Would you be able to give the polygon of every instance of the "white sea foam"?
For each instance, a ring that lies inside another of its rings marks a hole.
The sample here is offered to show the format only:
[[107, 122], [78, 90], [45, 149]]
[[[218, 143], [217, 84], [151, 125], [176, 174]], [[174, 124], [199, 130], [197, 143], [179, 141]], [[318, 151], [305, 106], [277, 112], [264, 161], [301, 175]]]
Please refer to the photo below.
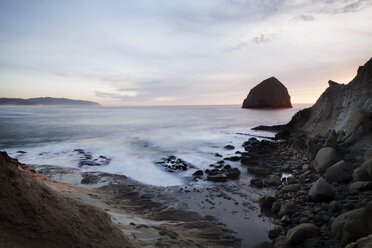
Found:
[[[74, 149], [82, 149], [96, 157], [102, 155], [112, 159], [108, 166], [83, 167], [84, 172], [97, 170], [111, 173], [122, 174], [144, 183], [160, 186], [180, 185], [185, 182], [184, 178], [190, 176], [196, 169], [178, 173], [168, 173], [161, 166], [153, 163], [164, 157], [174, 155], [193, 165], [198, 169], [207, 169], [210, 163], [214, 163], [221, 159], [215, 153], [225, 156], [233, 156], [237, 150], [243, 151], [241, 144], [253, 135], [268, 134], [251, 131], [251, 127], [261, 124], [278, 124], [288, 122], [293, 114], [303, 106], [298, 106], [294, 109], [278, 110], [250, 110], [242, 109], [238, 106], [162, 107], [119, 107], [76, 108], [35, 106], [31, 107], [0, 107], [0, 130], [7, 130], [0, 133], [0, 148], [7, 151], [10, 155], [17, 158], [22, 162], [31, 164], [52, 165], [78, 168], [80, 156]], [[222, 147], [228, 144], [235, 146], [235, 150], [226, 150]], [[228, 162], [236, 167], [239, 163]], [[27, 153], [16, 153], [23, 150]]]

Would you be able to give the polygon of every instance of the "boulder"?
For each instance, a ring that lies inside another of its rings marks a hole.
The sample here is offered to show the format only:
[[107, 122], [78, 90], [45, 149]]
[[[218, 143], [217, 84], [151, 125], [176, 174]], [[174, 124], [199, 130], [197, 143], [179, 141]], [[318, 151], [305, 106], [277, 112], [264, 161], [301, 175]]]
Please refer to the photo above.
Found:
[[204, 175], [203, 171], [202, 170], [199, 170], [195, 171], [192, 175], [196, 177], [199, 177]]
[[330, 147], [328, 147], [320, 149], [315, 158], [314, 162], [314, 166], [315, 170], [322, 174], [323, 173], [325, 172], [327, 168], [328, 168], [337, 162], [338, 162], [339, 158], [337, 153], [335, 149]]
[[332, 186], [324, 179], [321, 177], [315, 182], [313, 184], [309, 191], [309, 194], [313, 200], [317, 201], [321, 201], [328, 200], [332, 199], [334, 195], [334, 190]]
[[343, 206], [342, 205], [339, 201], [333, 201], [331, 202], [330, 202], [329, 206], [329, 210], [330, 210], [334, 213], [339, 212], [341, 211]]
[[327, 169], [324, 174], [324, 178], [330, 183], [341, 182], [345, 182], [350, 180], [352, 175], [352, 167], [349, 163], [344, 161], [345, 160], [341, 160]]
[[363, 168], [361, 167], [359, 167], [355, 169], [354, 170], [352, 174], [352, 177], [354, 182], [357, 181], [369, 181], [370, 179], [368, 172]]
[[242, 104], [242, 108], [292, 108], [289, 94], [287, 89], [279, 80], [274, 77], [270, 77], [257, 85], [251, 89], [247, 97]]
[[232, 168], [228, 170], [227, 173], [227, 178], [230, 179], [235, 179], [239, 178], [239, 177], [241, 173], [239, 169], [237, 168]]
[[232, 145], [227, 145], [223, 147], [227, 150], [232, 150], [236, 148]]
[[372, 233], [372, 202], [369, 202], [365, 207], [347, 212], [337, 217], [333, 222], [331, 226], [331, 233], [333, 237], [341, 241], [341, 245], [342, 247], [346, 245]]
[[291, 215], [299, 211], [300, 211], [299, 206], [294, 203], [295, 202], [289, 201], [287, 202], [281, 206], [280, 210], [278, 214], [280, 216]]
[[289, 243], [294, 246], [297, 246], [304, 243], [306, 240], [316, 236], [320, 236], [320, 231], [318, 227], [311, 223], [303, 223], [294, 227], [287, 231], [286, 238]]
[[281, 178], [279, 176], [275, 175], [270, 175], [264, 180], [265, 184], [266, 184], [270, 186], [277, 186], [281, 184]]
[[358, 181], [351, 184], [350, 183], [349, 189], [349, 193], [352, 194], [358, 193], [358, 192], [366, 190], [372, 190], [372, 181]]
[[340, 215], [332, 222], [331, 229], [331, 233], [332, 237], [339, 240], [342, 238], [343, 232], [344, 227], [345, 223], [350, 221], [357, 216], [361, 215], [362, 212], [361, 209], [355, 209], [357, 210], [352, 210], [347, 212]]

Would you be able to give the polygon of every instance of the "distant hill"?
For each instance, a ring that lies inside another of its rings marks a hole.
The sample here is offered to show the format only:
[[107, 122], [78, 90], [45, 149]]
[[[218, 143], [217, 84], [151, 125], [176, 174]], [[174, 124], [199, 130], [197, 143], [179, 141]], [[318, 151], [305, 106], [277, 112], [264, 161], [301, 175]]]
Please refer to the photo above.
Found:
[[97, 106], [101, 105], [95, 102], [80, 100], [75, 100], [64, 98], [63, 98], [41, 97], [39, 98], [32, 98], [28, 99], [16, 98], [0, 98], [0, 105], [68, 105], [87, 106]]

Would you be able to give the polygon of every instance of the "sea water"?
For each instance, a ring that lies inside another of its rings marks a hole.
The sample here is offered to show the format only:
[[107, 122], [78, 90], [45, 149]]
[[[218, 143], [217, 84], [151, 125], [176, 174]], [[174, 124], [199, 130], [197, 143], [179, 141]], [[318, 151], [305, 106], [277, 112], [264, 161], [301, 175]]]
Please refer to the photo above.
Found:
[[[263, 110], [253, 109], [243, 109], [237, 105], [227, 105], [223, 106], [160, 106], [138, 107], [82, 107], [60, 106], [0, 106], [0, 149], [7, 152], [11, 156], [26, 164], [45, 165], [52, 165], [78, 168], [81, 154], [77, 153], [74, 149], [82, 149], [95, 157], [104, 156], [112, 159], [108, 165], [96, 166], [85, 166], [80, 169], [86, 171], [100, 171], [117, 174], [122, 174], [143, 183], [159, 186], [183, 185], [185, 181], [195, 170], [208, 168], [210, 164], [214, 163], [221, 159], [215, 156], [216, 152], [224, 156], [232, 156], [238, 151], [243, 151], [242, 143], [252, 137], [272, 136], [272, 133], [254, 131], [250, 128], [260, 125], [271, 125], [287, 123], [298, 110], [308, 107], [308, 105], [296, 105], [291, 109], [267, 109]], [[155, 162], [172, 155], [191, 164], [194, 168], [182, 172], [170, 173]], [[232, 145], [236, 148], [230, 151], [223, 148], [227, 145]]]

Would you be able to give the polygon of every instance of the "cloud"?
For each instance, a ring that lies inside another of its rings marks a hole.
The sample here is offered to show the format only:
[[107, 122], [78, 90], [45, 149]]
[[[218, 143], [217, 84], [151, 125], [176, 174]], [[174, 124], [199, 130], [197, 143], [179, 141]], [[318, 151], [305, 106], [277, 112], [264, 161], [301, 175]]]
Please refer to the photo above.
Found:
[[313, 2], [317, 3], [322, 6], [315, 10], [316, 13], [329, 14], [342, 14], [347, 13], [358, 12], [363, 10], [368, 7], [372, 6], [372, 1], [368, 0], [317, 0], [313, 0]]
[[298, 22], [308, 22], [313, 21], [315, 20], [314, 16], [310, 15], [300, 15], [295, 17], [291, 20], [297, 23]]
[[277, 35], [273, 34], [260, 34], [260, 35], [253, 37], [251, 41], [254, 43], [259, 44], [268, 42], [272, 41], [275, 37]]

